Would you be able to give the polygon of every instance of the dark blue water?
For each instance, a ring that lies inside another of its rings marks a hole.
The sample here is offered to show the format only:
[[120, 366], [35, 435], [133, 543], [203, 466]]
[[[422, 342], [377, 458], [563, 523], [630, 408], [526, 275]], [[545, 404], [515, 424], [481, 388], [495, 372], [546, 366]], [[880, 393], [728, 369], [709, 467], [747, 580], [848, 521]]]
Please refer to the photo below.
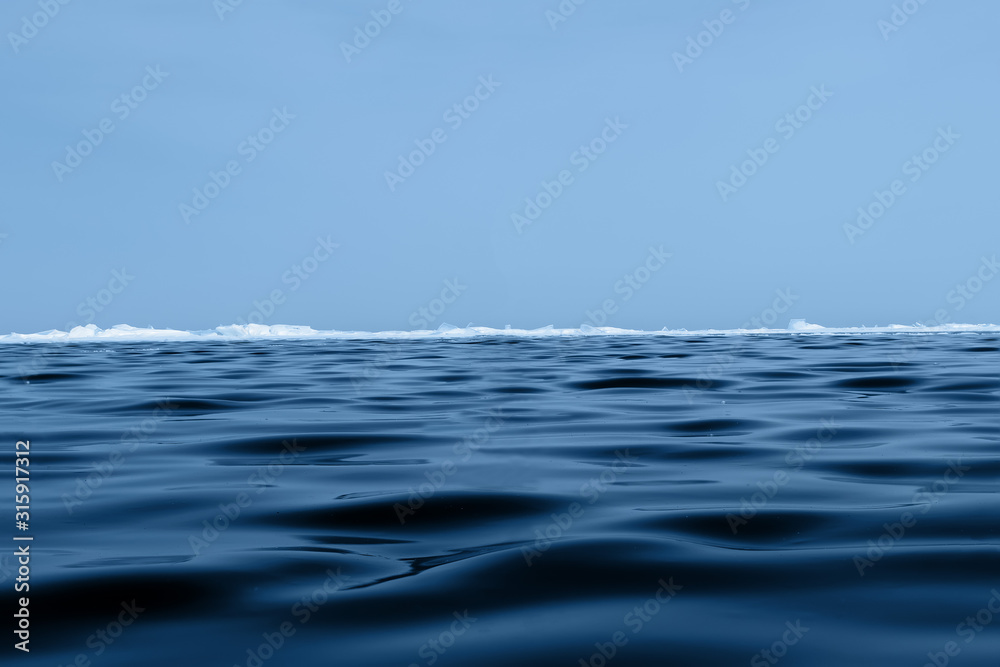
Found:
[[14, 546], [12, 456], [15, 440], [31, 439], [30, 655], [13, 650], [16, 563], [9, 545], [0, 554], [6, 665], [567, 665], [1000, 665], [1000, 359], [997, 335], [944, 335], [808, 335], [446, 340], [4, 345], [0, 350], [3, 474], [2, 540]]

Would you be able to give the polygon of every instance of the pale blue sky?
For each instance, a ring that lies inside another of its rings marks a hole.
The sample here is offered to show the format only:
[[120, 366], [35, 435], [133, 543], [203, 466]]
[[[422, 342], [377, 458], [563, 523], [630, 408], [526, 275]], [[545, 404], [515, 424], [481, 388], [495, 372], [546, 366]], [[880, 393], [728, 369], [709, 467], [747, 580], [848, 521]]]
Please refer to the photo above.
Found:
[[[0, 256], [5, 298], [0, 331], [27, 332], [87, 323], [203, 329], [245, 320], [281, 289], [274, 312], [256, 316], [268, 324], [306, 324], [318, 329], [408, 329], [441, 324], [526, 327], [606, 324], [629, 328], [735, 328], [765, 311], [785, 289], [795, 297], [775, 326], [795, 316], [831, 326], [928, 323], [940, 310], [950, 322], [999, 322], [1000, 286], [989, 261], [1000, 248], [997, 191], [1000, 4], [986, 0], [926, 1], [850, 0], [834, 3], [753, 0], [690, 2], [588, 0], [556, 23], [559, 0], [346, 2], [247, 0], [221, 16], [213, 0], [102, 1], [8, 0], [0, 9], [4, 118], [0, 150], [5, 199]], [[875, 223], [849, 239], [844, 229], [898, 179], [898, 197]], [[103, 123], [115, 126], [72, 171], [52, 165]], [[750, 156], [768, 160], [723, 200], [718, 183]], [[400, 183], [386, 180], [417, 142], [435, 149]], [[390, 21], [347, 61], [344, 48], [374, 16]], [[227, 183], [197, 216], [181, 211], [212, 178]], [[558, 195], [530, 225], [513, 221], [545, 188]], [[676, 53], [720, 27], [700, 39], [707, 45], [679, 70]], [[894, 4], [916, 11], [889, 33]], [[906, 164], [927, 149], [933, 165]], [[776, 125], [796, 110], [805, 121]], [[45, 19], [32, 17], [50, 5], [59, 11]], [[577, 152], [592, 141], [601, 154]]]

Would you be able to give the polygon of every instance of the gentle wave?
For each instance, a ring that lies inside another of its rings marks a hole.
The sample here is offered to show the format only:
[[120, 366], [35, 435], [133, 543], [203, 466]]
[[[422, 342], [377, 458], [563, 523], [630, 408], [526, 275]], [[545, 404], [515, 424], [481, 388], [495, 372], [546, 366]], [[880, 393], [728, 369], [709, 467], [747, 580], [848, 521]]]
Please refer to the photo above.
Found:
[[[855, 335], [488, 337], [436, 337], [426, 340], [258, 340], [6, 346], [0, 356], [0, 442], [31, 439], [31, 654], [14, 661], [17, 665], [292, 667], [303, 665], [402, 667], [745, 665], [809, 666], [942, 664], [960, 646], [954, 666], [997, 666], [1000, 595], [1000, 436], [1000, 334], [903, 336], [859, 331]], [[13, 611], [18, 564], [9, 547], [0, 552], [0, 608]]]

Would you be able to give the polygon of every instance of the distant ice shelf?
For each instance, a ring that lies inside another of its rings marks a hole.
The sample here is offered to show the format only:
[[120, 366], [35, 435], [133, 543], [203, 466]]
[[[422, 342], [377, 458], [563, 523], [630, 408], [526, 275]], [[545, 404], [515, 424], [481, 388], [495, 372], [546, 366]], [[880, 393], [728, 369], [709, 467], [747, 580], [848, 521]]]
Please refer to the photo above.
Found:
[[122, 324], [102, 329], [93, 324], [76, 327], [69, 331], [49, 330], [36, 333], [0, 335], [0, 343], [117, 342], [147, 341], [151, 342], [233, 340], [343, 339], [365, 340], [380, 339], [434, 339], [488, 337], [527, 338], [595, 336], [682, 336], [705, 335], [846, 334], [862, 334], [1000, 333], [1000, 324], [948, 324], [928, 327], [919, 324], [860, 327], [827, 327], [794, 318], [785, 329], [709, 329], [693, 330], [665, 328], [657, 331], [596, 327], [584, 324], [577, 328], [557, 328], [550, 326], [533, 329], [516, 329], [509, 325], [501, 329], [478, 326], [458, 327], [444, 323], [435, 330], [394, 331], [315, 330], [308, 326], [248, 324], [219, 326], [213, 329], [194, 331], [167, 329], [139, 328]]

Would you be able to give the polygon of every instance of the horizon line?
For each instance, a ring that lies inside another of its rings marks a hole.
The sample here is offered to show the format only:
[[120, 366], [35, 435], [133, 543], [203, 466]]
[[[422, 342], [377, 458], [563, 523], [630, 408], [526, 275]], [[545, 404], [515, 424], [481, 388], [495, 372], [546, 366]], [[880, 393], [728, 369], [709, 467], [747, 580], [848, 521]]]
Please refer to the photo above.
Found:
[[0, 343], [115, 341], [128, 342], [142, 341], [255, 340], [345, 339], [349, 340], [434, 339], [488, 337], [540, 338], [545, 337], [636, 336], [745, 335], [808, 334], [844, 335], [849, 334], [920, 333], [1000, 333], [1000, 324], [962, 324], [954, 323], [926, 326], [921, 324], [903, 325], [831, 327], [810, 323], [803, 319], [792, 319], [786, 328], [730, 329], [677, 329], [643, 330], [582, 324], [577, 327], [560, 328], [550, 325], [532, 329], [513, 328], [508, 324], [503, 329], [471, 325], [460, 327], [445, 323], [432, 330], [397, 330], [375, 331], [347, 330], [317, 330], [305, 325], [230, 324], [202, 330], [142, 328], [121, 324], [103, 330], [94, 324], [74, 327], [69, 331], [53, 329], [27, 334], [14, 332], [0, 336]]

